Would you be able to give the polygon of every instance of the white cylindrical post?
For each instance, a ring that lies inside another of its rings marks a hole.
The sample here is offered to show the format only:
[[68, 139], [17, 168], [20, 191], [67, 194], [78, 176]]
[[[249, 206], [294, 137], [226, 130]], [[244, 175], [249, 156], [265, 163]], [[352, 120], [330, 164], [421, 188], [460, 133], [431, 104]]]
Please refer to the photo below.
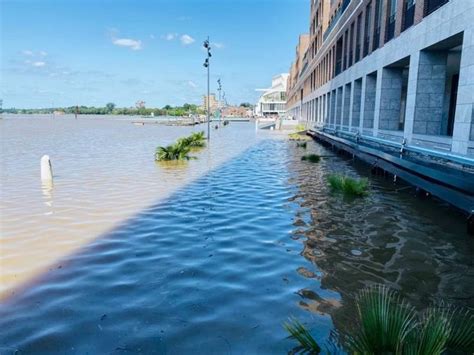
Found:
[[53, 178], [52, 167], [50, 159], [48, 155], [44, 155], [41, 159], [41, 180], [44, 182], [52, 182]]

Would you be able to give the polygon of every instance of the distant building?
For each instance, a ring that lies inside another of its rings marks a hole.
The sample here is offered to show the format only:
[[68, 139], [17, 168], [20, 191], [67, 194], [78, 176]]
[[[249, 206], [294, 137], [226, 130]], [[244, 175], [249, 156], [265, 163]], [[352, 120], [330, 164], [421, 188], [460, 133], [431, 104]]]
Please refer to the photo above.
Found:
[[139, 109], [141, 108], [145, 108], [145, 101], [141, 100], [140, 100], [135, 103], [135, 107]]
[[247, 117], [251, 116], [252, 112], [252, 110], [246, 107], [238, 106], [227, 106], [222, 109], [222, 117]]
[[267, 116], [280, 115], [286, 113], [286, 97], [287, 83], [289, 74], [285, 73], [274, 76], [272, 79], [272, 84], [271, 88], [265, 89], [257, 89], [257, 91], [263, 92], [256, 105], [255, 110], [255, 114], [258, 116]]
[[[209, 97], [209, 101], [210, 111], [213, 112], [218, 109], [218, 101], [215, 96], [215, 94], [210, 94]], [[207, 111], [207, 103], [208, 105], [207, 95], [204, 95], [203, 98], [203, 104], [202, 106], [205, 111]]]

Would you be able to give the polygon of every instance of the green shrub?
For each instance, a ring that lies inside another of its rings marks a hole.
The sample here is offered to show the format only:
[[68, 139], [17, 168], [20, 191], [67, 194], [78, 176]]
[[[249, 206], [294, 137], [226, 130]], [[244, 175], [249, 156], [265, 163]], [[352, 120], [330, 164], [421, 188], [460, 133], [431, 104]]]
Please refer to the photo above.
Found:
[[364, 178], [365, 179], [355, 179], [345, 176], [335, 174], [328, 176], [328, 181], [330, 188], [334, 191], [341, 192], [348, 196], [366, 196], [368, 193], [368, 179]]
[[296, 146], [296, 147], [303, 148], [305, 148], [306, 150], [307, 146], [307, 142], [303, 142], [299, 143], [297, 141]]
[[189, 154], [191, 147], [184, 142], [178, 140], [176, 143], [165, 147], [157, 147], [155, 154], [155, 160], [158, 161], [185, 160], [190, 160]]
[[298, 133], [292, 133], [288, 135], [289, 139], [293, 141], [307, 141], [311, 139], [306, 135]]
[[[443, 305], [433, 306], [420, 313], [397, 293], [381, 285], [366, 288], [359, 292], [356, 298], [357, 313], [356, 326], [352, 331], [341, 335], [340, 345], [350, 354], [381, 354], [438, 355], [448, 352], [474, 353], [474, 316], [471, 311]], [[306, 328], [296, 320], [292, 319], [283, 326], [305, 351], [318, 354], [321, 348]]]
[[178, 142], [182, 142], [184, 145], [188, 145], [189, 147], [198, 148], [205, 147], [206, 145], [206, 139], [203, 131], [199, 132], [197, 132], [193, 133], [189, 136], [178, 139]]
[[320, 161], [321, 157], [319, 155], [315, 154], [308, 154], [301, 157], [302, 162], [303, 161], [307, 161], [313, 163], [318, 163]]

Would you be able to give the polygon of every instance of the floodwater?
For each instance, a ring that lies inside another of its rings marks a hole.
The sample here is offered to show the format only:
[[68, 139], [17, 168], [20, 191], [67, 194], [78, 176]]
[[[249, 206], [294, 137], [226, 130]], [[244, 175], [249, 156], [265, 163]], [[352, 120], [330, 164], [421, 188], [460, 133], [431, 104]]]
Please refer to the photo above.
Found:
[[[438, 201], [416, 199], [409, 188], [378, 177], [371, 177], [371, 193], [367, 198], [351, 200], [328, 192], [325, 176], [334, 171], [356, 176], [369, 176], [369, 170], [310, 141], [305, 151], [275, 132], [255, 132], [253, 124], [234, 124], [215, 131], [211, 145], [183, 166], [162, 166], [153, 161], [154, 148], [198, 128], [132, 125], [128, 120], [102, 119], [30, 119], [1, 120], [2, 148], [2, 202], [1, 275], [3, 298], [0, 304], [0, 353], [123, 353], [192, 354], [286, 353], [295, 347], [281, 325], [291, 315], [308, 324], [319, 341], [324, 342], [332, 329], [353, 321], [352, 295], [367, 284], [382, 283], [395, 287], [420, 308], [440, 298], [459, 306], [474, 307], [474, 240], [465, 233], [464, 218]], [[53, 188], [42, 187], [39, 181], [39, 158], [46, 153], [51, 156], [55, 177]], [[301, 154], [313, 152], [326, 156], [318, 165], [300, 161]]]

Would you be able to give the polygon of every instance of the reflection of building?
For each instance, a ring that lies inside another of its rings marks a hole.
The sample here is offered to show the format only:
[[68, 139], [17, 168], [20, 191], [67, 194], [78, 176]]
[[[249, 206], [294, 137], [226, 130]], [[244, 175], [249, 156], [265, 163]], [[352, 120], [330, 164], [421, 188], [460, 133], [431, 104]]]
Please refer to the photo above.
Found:
[[298, 44], [306, 50], [303, 55], [299, 52], [292, 66], [288, 89], [288, 113], [315, 126], [342, 136], [360, 135], [364, 139], [368, 137], [392, 144], [402, 144], [409, 148], [413, 147], [464, 156], [474, 156], [474, 83], [473, 79], [474, 59], [474, 1], [470, 0], [336, 0], [332, 1], [310, 0], [309, 42]]
[[286, 90], [287, 86], [288, 74], [280, 74], [273, 77], [272, 80], [272, 87], [267, 89], [258, 89], [258, 91], [262, 91], [263, 93], [259, 99], [255, 108], [255, 114], [258, 116], [267, 116], [284, 114], [286, 111]]
[[[210, 94], [209, 97], [209, 101], [210, 111], [212, 112], [218, 109], [218, 101], [215, 96], [215, 94]], [[207, 111], [207, 103], [208, 105], [207, 95], [204, 95], [203, 98], [203, 106], [202, 106], [205, 111]]]

